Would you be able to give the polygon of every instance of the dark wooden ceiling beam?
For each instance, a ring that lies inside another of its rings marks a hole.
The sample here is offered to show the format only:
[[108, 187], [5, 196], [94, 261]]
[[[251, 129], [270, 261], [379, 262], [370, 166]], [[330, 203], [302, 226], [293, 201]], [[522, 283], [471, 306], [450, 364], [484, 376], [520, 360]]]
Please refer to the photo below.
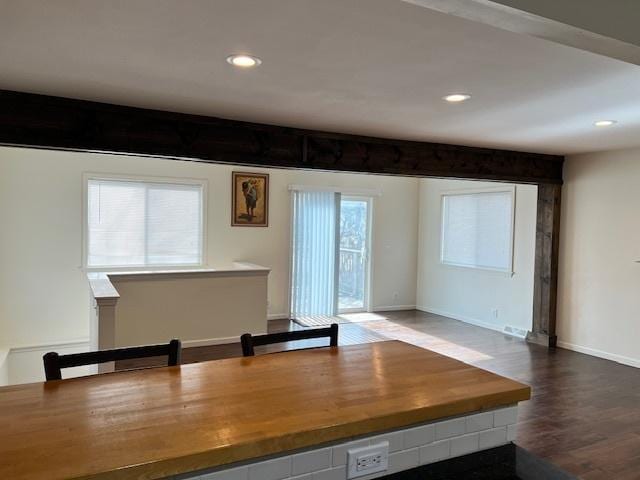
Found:
[[429, 177], [444, 177], [532, 183], [562, 183], [562, 157], [558, 156], [424, 142], [414, 142], [313, 131], [200, 116], [114, 105], [71, 99], [0, 90], [0, 144], [42, 148], [94, 151], [188, 159], [214, 163], [228, 163], [267, 167], [304, 168], [334, 171]]
[[0, 90], [0, 144], [27, 147], [108, 152], [122, 154], [155, 156], [206, 162], [270, 167], [315, 169], [334, 171], [393, 175], [488, 180], [538, 184], [539, 189], [534, 290], [533, 328], [529, 340], [555, 347], [556, 337], [556, 306], [560, 197], [563, 157], [557, 156], [443, 144], [394, 140], [305, 130], [137, 108]]

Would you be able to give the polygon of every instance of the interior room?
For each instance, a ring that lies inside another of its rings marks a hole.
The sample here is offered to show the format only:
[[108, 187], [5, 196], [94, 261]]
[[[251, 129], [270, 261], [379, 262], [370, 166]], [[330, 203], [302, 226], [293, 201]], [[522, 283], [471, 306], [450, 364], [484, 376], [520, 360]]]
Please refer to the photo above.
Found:
[[388, 0], [348, 1], [269, 0], [87, 2], [0, 1], [0, 289], [0, 421], [8, 433], [0, 439], [0, 478], [25, 479], [341, 480], [346, 479], [640, 479], [639, 229], [635, 226], [640, 174], [640, 6], [619, 0], [607, 4], [586, 2]]

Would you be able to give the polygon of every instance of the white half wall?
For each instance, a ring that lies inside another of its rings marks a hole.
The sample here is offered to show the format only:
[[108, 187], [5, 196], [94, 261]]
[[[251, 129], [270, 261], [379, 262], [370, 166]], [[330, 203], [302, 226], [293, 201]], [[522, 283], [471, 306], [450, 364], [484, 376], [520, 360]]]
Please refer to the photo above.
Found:
[[[89, 173], [198, 178], [208, 181], [207, 234], [208, 266], [214, 268], [239, 259], [270, 267], [268, 299], [270, 318], [281, 317], [287, 313], [290, 243], [290, 184], [376, 189], [382, 193], [373, 199], [373, 227], [371, 301], [372, 307], [415, 306], [415, 287], [417, 246], [418, 180], [413, 178], [276, 169], [260, 169], [140, 157], [0, 147], [0, 265], [0, 346], [9, 347], [70, 341], [89, 337], [89, 300], [87, 280], [81, 269], [82, 221], [82, 173]], [[233, 170], [270, 172], [270, 211], [268, 228], [231, 227], [231, 174]]]
[[558, 344], [563, 347], [640, 367], [640, 262], [640, 226], [640, 148], [567, 157], [564, 167], [564, 183], [562, 195], [558, 305]]
[[459, 190], [497, 187], [504, 183], [433, 179], [421, 179], [420, 184], [420, 207], [417, 296], [418, 309], [446, 316], [488, 328], [502, 331], [506, 325], [530, 331], [532, 323], [537, 187], [529, 185], [516, 185], [514, 245], [514, 276], [500, 272], [445, 265], [440, 262], [441, 220], [441, 195], [445, 192]]
[[[266, 309], [268, 270], [242, 270], [221, 272], [154, 273], [110, 275], [109, 278], [120, 296], [115, 309], [114, 341], [111, 347], [132, 346], [151, 343], [163, 343], [172, 338], [179, 338], [185, 347], [206, 342], [237, 341], [243, 333], [267, 334], [267, 314]], [[101, 338], [99, 344], [104, 345]]]

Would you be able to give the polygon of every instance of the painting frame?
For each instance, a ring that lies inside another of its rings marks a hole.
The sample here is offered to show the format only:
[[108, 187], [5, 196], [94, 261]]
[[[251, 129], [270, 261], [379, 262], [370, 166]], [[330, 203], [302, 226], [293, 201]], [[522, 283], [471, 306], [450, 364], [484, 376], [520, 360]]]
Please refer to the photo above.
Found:
[[[231, 219], [231, 226], [250, 227], [269, 227], [269, 173], [263, 173], [240, 171], [232, 171]], [[250, 195], [248, 197], [242, 184], [249, 181], [248, 191]], [[251, 196], [252, 189], [255, 191], [253, 195], [258, 197], [252, 203]], [[254, 208], [257, 210], [257, 215], [253, 216]]]

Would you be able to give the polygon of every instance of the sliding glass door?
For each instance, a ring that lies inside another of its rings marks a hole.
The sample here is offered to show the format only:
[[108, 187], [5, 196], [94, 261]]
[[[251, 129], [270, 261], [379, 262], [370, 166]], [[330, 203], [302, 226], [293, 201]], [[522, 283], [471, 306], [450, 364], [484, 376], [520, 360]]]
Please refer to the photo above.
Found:
[[340, 193], [332, 191], [298, 190], [292, 192], [292, 250], [291, 273], [291, 316], [296, 319], [315, 318], [317, 324], [319, 316], [329, 318], [341, 313], [364, 311], [368, 310], [369, 244], [371, 201], [364, 197], [342, 197]]
[[336, 254], [339, 242], [340, 194], [335, 192], [321, 191], [294, 191], [292, 205], [292, 227], [291, 312], [292, 318], [317, 317], [327, 317], [336, 316], [338, 309], [337, 299], [338, 295], [338, 259]]
[[362, 197], [342, 197], [340, 212], [340, 231], [339, 254], [338, 308], [339, 312], [351, 312], [366, 311], [368, 307], [369, 249], [370, 199]]

